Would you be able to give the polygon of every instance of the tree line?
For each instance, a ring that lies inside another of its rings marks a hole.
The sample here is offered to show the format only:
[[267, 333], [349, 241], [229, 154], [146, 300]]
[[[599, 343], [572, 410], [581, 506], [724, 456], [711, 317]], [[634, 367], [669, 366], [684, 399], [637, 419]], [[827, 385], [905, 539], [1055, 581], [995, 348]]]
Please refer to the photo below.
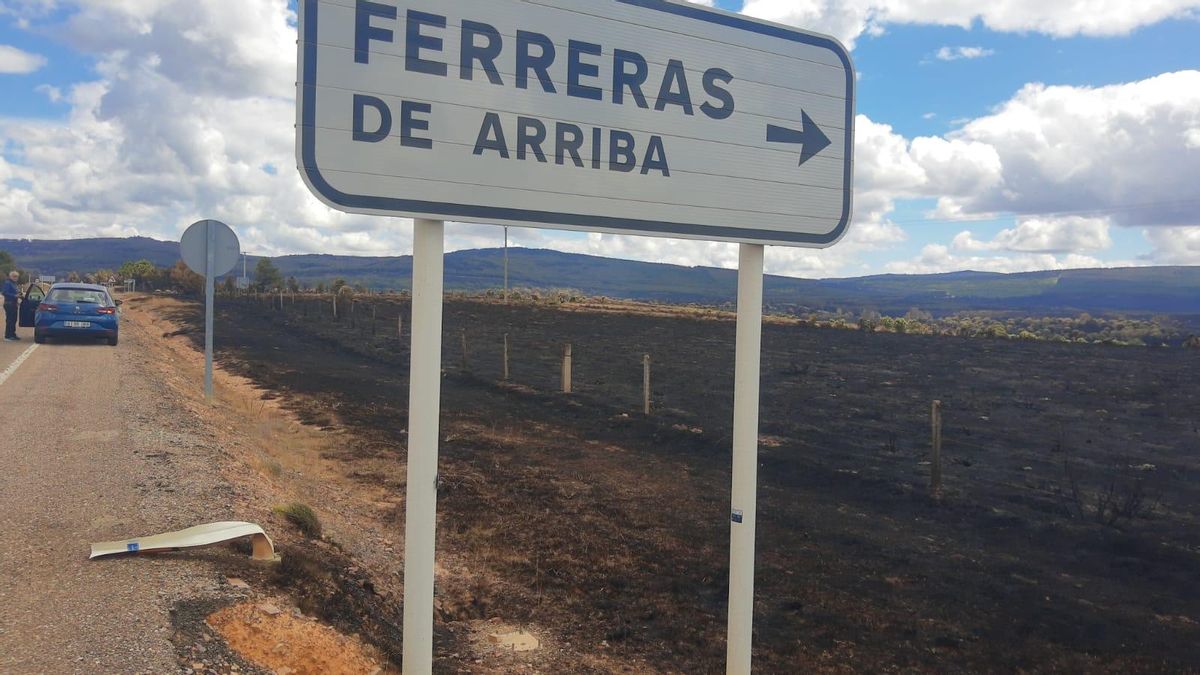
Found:
[[[929, 312], [914, 307], [902, 316], [887, 316], [869, 308], [856, 315], [846, 312], [807, 312], [785, 311], [810, 326], [868, 332], [1056, 342], [1065, 343], [1155, 347], [1177, 345], [1200, 349], [1200, 338], [1189, 332], [1187, 324], [1167, 316], [1136, 318], [1121, 316], [1096, 317], [1086, 313], [1070, 316], [1007, 315], [995, 312], [966, 312], [936, 318]], [[170, 267], [161, 267], [146, 259], [125, 262], [117, 270], [101, 269], [84, 273], [70, 272], [65, 281], [118, 285], [132, 278], [139, 290], [176, 292], [194, 295], [203, 294], [204, 277], [193, 272], [180, 260]], [[342, 278], [310, 284], [300, 282], [293, 276], [285, 277], [270, 258], [259, 258], [246, 290], [259, 293], [288, 292], [340, 293], [346, 288], [363, 294], [367, 289], [360, 284], [352, 285]], [[8, 252], [0, 250], [0, 277], [17, 268], [24, 283], [30, 281], [29, 275]], [[227, 275], [217, 283], [218, 292], [233, 297], [239, 290], [235, 275]], [[531, 300], [557, 298], [566, 292], [531, 292]], [[571, 292], [565, 296], [571, 300], [582, 300], [582, 294]]]
[[[171, 291], [189, 294], [201, 294], [204, 290], [204, 278], [187, 267], [181, 259], [169, 267], [162, 267], [146, 259], [124, 262], [115, 270], [103, 269], [83, 274], [71, 272], [66, 280], [105, 284], [121, 284], [128, 280], [133, 280], [139, 290], [154, 291]], [[326, 283], [322, 282], [312, 286], [300, 282], [293, 276], [285, 277], [271, 259], [261, 257], [256, 264], [246, 290], [253, 292], [275, 292], [284, 291], [294, 293], [309, 291], [321, 292], [336, 291], [349, 285], [346, 280], [339, 278]], [[217, 290], [223, 294], [232, 295], [239, 291], [237, 275], [229, 274], [217, 280]], [[354, 287], [358, 290], [367, 290], [360, 287]]]
[[1179, 345], [1200, 348], [1200, 340], [1190, 333], [1188, 325], [1170, 316], [1132, 317], [1119, 315], [1098, 317], [1085, 312], [1069, 316], [1012, 315], [1001, 312], [963, 312], [935, 318], [929, 312], [914, 308], [903, 316], [891, 317], [869, 308], [857, 316], [844, 312], [818, 312], [800, 313], [799, 317], [804, 323], [819, 327], [855, 330], [871, 333], [885, 333], [946, 336], [1085, 344], [1105, 344], [1119, 346], [1156, 347]]

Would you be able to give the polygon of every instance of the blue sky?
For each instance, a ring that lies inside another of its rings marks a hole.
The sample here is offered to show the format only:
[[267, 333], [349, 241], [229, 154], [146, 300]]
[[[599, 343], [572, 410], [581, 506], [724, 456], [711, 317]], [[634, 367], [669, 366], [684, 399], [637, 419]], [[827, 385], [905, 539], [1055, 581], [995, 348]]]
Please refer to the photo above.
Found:
[[[982, 269], [1005, 271], [1072, 266], [1200, 263], [1200, 198], [1195, 177], [1200, 165], [1200, 0], [1166, 0], [1158, 10], [1086, 0], [1074, 11], [1025, 0], [997, 0], [984, 9], [969, 0], [750, 0], [717, 0], [718, 7], [834, 34], [852, 47], [858, 74], [856, 220], [848, 240], [827, 251], [771, 248], [767, 270], [808, 277]], [[392, 254], [408, 252], [411, 234], [396, 222], [331, 212], [313, 200], [295, 175], [291, 144], [294, 15], [286, 0], [245, 0], [235, 12], [225, 0], [90, 3], [77, 0], [7, 0], [0, 3], [0, 237], [68, 237], [139, 234], [172, 239], [195, 218], [216, 215], [236, 224], [248, 249], [260, 253], [321, 252]], [[676, 263], [733, 266], [737, 250], [725, 244], [514, 229], [516, 244]], [[491, 246], [500, 241], [496, 227], [455, 224], [448, 232], [451, 248]]]
[[[1094, 87], [1142, 80], [1164, 73], [1200, 67], [1200, 25], [1194, 20], [1174, 20], [1146, 27], [1122, 38], [1080, 37], [1065, 39], [1036, 34], [1020, 35], [954, 27], [895, 27], [882, 36], [863, 39], [855, 50], [856, 63], [861, 73], [859, 110], [874, 119], [885, 120], [906, 137], [941, 135], [956, 128], [956, 122], [983, 116], [1029, 82]], [[915, 236], [892, 250], [869, 256], [878, 266], [897, 254], [915, 256], [927, 240], [946, 241], [963, 229], [965, 223], [925, 217], [932, 206], [930, 200], [911, 200], [898, 206], [894, 218]], [[1150, 254], [1151, 244], [1135, 229], [1119, 228], [1111, 232], [1114, 243], [1109, 260], [1127, 259]], [[975, 45], [994, 52], [986, 58], [939, 61], [930, 45]], [[1012, 217], [968, 224], [982, 236], [992, 236], [1014, 223]]]

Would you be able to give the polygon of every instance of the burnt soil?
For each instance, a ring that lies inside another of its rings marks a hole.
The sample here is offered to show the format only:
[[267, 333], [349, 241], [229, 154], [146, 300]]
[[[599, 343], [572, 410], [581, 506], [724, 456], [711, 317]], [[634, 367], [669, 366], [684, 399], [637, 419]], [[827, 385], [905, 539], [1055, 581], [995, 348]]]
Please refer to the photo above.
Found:
[[[1200, 429], [1200, 352], [860, 333], [777, 322], [764, 326], [755, 639], [755, 671], [1004, 671], [1175, 672], [1200, 670]], [[702, 310], [658, 310], [647, 306], [518, 304], [459, 298], [445, 304], [438, 541], [437, 672], [479, 672], [469, 659], [463, 622], [494, 617], [539, 629], [567, 648], [543, 667], [558, 672], [603, 671], [580, 656], [595, 653], [635, 669], [696, 673], [723, 671], [728, 559], [734, 325], [730, 316]], [[364, 468], [366, 460], [405, 462], [409, 309], [403, 299], [356, 302], [334, 323], [329, 300], [301, 298], [279, 310], [254, 300], [218, 300], [218, 357], [223, 367], [248, 375], [310, 424], [346, 431], [334, 456], [356, 482], [403, 491], [403, 481]], [[929, 496], [930, 404], [936, 398], [944, 403], [945, 487], [940, 500]], [[393, 615], [360, 617], [384, 651], [398, 655], [399, 606], [373, 603], [361, 610]], [[1131, 517], [1101, 524], [1094, 505], [1107, 494], [1130, 506]], [[562, 344], [573, 345], [574, 394], [557, 393]], [[642, 354], [652, 355], [654, 415], [641, 413]], [[189, 304], [169, 318], [192, 326], [199, 343], [197, 306]], [[500, 382], [503, 335], [510, 338], [511, 381]], [[402, 506], [393, 515], [396, 531], [403, 533]], [[405, 319], [404, 337], [396, 336], [397, 315]]]

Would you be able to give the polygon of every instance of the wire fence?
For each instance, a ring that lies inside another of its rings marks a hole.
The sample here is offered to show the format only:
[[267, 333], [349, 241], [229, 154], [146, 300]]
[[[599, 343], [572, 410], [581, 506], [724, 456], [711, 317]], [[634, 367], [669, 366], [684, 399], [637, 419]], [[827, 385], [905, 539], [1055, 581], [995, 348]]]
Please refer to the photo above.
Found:
[[[1098, 435], [1086, 441], [1064, 436], [1064, 424], [1074, 412], [1061, 412], [1037, 394], [1007, 383], [971, 382], [970, 376], [907, 387], [901, 380], [918, 378], [910, 370], [867, 367], [857, 381], [847, 373], [854, 360], [853, 348], [827, 347], [821, 358], [797, 351], [784, 336], [764, 342], [763, 372], [771, 381], [762, 394], [763, 455], [787, 453], [795, 457], [817, 457], [835, 471], [854, 473], [873, 470], [919, 483], [934, 472], [930, 401], [944, 399], [941, 464], [946, 493], [1019, 492], [1045, 500], [1059, 499], [1070, 480], [1100, 486], [1130, 471], [1131, 480], [1152, 481], [1162, 500], [1193, 513], [1198, 494], [1192, 457], [1200, 439], [1188, 402], [1164, 404], [1158, 424], [1169, 422], [1181, 437], [1177, 446], [1141, 444], [1138, 433]], [[572, 307], [473, 300], [449, 303], [443, 338], [443, 368], [489, 381], [508, 382], [543, 394], [564, 392], [618, 416], [652, 415], [674, 429], [722, 439], [728, 435], [732, 409], [733, 323], [708, 320], [702, 327], [682, 327], [670, 321], [638, 321], [636, 330], [612, 314], [573, 311]], [[356, 293], [322, 294], [285, 292], [241, 295], [230, 300], [244, 307], [259, 309], [297, 329], [335, 341], [343, 348], [406, 370], [409, 358], [410, 298], [405, 294], [367, 295]], [[1097, 420], [1121, 421], [1128, 430], [1145, 421], [1119, 419], [1107, 411], [1092, 411]], [[1010, 421], [999, 425], [986, 414], [1003, 407]], [[1114, 400], [1136, 396], [1136, 386], [1112, 392]], [[871, 405], [879, 397], [889, 397], [888, 410]], [[838, 333], [842, 340], [863, 339], [859, 335]], [[982, 376], [960, 363], [964, 375]], [[1072, 383], [1056, 383], [1069, 391]]]

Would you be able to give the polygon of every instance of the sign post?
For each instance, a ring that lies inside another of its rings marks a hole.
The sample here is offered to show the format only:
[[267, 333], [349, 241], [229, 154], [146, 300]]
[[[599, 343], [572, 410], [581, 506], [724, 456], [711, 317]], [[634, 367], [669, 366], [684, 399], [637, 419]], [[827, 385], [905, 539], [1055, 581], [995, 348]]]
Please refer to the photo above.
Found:
[[427, 673], [431, 671], [432, 657], [437, 472], [440, 405], [442, 314], [443, 302], [444, 222], [417, 218], [414, 223], [412, 303], [407, 481], [406, 485], [403, 640], [403, 673]]
[[760, 371], [763, 292], [764, 247], [756, 244], [740, 244], [735, 353], [735, 370], [729, 588], [727, 659], [727, 673], [749, 673], [751, 668], [757, 487]]
[[759, 375], [764, 245], [828, 248], [844, 236], [852, 215], [855, 73], [848, 53], [835, 38], [675, 0], [300, 0], [296, 124], [298, 170], [313, 194], [335, 210], [414, 218], [413, 330], [406, 524], [404, 672], [430, 673], [439, 398], [443, 229], [444, 220], [740, 243], [735, 402], [728, 673], [747, 673], [751, 662]]
[[213, 396], [213, 335], [215, 288], [215, 278], [233, 270], [240, 255], [240, 244], [235, 232], [224, 223], [213, 220], [203, 220], [195, 223], [186, 230], [180, 242], [181, 257], [190, 270], [205, 277], [205, 379], [204, 384], [206, 400], [212, 401]]

